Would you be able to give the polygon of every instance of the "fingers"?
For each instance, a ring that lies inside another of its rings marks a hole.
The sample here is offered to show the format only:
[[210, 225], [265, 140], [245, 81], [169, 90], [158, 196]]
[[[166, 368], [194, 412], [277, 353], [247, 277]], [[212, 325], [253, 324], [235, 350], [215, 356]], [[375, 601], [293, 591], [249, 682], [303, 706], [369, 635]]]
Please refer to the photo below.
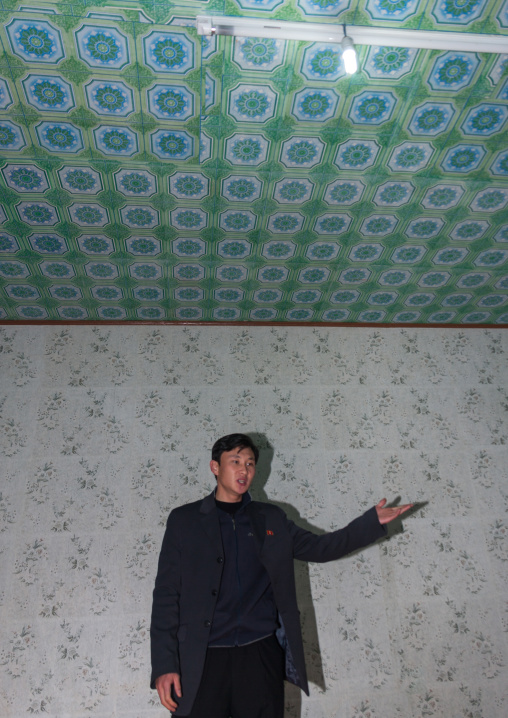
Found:
[[179, 704], [172, 698], [172, 687], [176, 695], [180, 698], [182, 694], [181, 691], [180, 676], [174, 672], [170, 674], [165, 674], [157, 678], [155, 685], [162, 705], [170, 711], [175, 712]]
[[377, 504], [376, 508], [380, 509], [384, 507], [386, 504], [388, 499], [384, 498], [383, 499], [382, 498], [378, 504]]

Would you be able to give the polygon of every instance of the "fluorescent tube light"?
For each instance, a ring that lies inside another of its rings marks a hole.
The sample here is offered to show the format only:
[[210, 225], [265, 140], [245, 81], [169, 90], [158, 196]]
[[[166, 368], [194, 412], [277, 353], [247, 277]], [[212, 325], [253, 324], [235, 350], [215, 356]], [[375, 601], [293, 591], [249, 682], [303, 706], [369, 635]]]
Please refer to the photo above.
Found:
[[344, 64], [344, 68], [346, 73], [351, 75], [357, 72], [358, 67], [356, 51], [352, 39], [345, 34], [341, 42], [342, 52], [342, 59]]
[[[440, 50], [508, 54], [508, 35], [476, 34], [466, 32], [426, 31], [392, 28], [357, 26], [349, 26], [355, 44]], [[324, 42], [341, 44], [344, 34], [340, 25], [301, 22], [273, 21], [262, 19], [231, 16], [210, 16], [198, 15], [196, 19], [197, 34], [210, 36], [217, 35], [302, 40], [313, 42]]]

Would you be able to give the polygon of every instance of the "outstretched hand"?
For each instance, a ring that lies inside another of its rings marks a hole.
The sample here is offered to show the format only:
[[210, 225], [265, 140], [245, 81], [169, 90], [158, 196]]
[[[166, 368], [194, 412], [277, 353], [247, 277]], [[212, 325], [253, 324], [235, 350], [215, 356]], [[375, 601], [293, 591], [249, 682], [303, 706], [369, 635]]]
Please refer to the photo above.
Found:
[[376, 506], [377, 513], [380, 524], [386, 524], [390, 522], [399, 516], [413, 507], [413, 504], [409, 504], [392, 507], [386, 507], [387, 501], [386, 499], [382, 499]]

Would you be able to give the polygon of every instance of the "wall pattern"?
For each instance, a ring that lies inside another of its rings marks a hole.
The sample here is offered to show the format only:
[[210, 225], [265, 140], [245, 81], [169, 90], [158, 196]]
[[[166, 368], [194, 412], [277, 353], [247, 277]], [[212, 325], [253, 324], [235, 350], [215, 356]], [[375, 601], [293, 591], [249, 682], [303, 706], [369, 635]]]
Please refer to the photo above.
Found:
[[6, 718], [40, 714], [54, 718], [161, 718], [166, 714], [149, 688], [148, 626], [157, 557], [169, 509], [202, 496], [214, 487], [208, 468], [209, 450], [216, 437], [234, 430], [257, 432], [263, 450], [255, 496], [274, 500], [305, 525], [327, 530], [341, 526], [384, 496], [426, 503], [417, 514], [403, 521], [404, 531], [350, 558], [326, 566], [298, 564], [299, 596], [311, 685], [310, 699], [288, 688], [286, 718], [443, 718], [502, 718], [506, 717], [508, 509], [507, 455], [508, 436], [507, 333], [496, 330], [373, 329], [120, 327], [28, 327], [0, 328], [0, 445], [2, 453], [0, 496], [0, 714]]
[[158, 2], [43, 2], [31, 6], [8, 0], [0, 8], [0, 319], [258, 321], [508, 324], [508, 134], [508, 55], [418, 50], [394, 47], [359, 47], [360, 72], [347, 78], [337, 45], [252, 38], [199, 38], [194, 27], [197, 13], [232, 14], [290, 20], [498, 34], [507, 34], [508, 2], [479, 0], [227, 0]]

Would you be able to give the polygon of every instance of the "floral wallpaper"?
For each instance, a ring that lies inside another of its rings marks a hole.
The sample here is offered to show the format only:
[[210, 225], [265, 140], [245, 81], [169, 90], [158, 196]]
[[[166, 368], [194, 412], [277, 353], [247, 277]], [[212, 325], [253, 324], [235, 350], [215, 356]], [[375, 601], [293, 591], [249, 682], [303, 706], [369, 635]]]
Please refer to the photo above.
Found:
[[292, 327], [0, 326], [0, 446], [2, 454], [0, 493], [0, 716], [8, 718], [43, 714], [52, 718], [161, 718], [168, 715], [149, 686], [149, 619], [156, 564], [167, 514], [173, 506], [202, 497], [214, 487], [208, 468], [210, 446], [217, 437], [234, 430], [255, 433], [262, 449], [254, 498], [274, 500], [304, 526], [326, 531], [341, 526], [383, 497], [419, 502], [419, 508], [380, 543], [342, 561], [323, 565], [297, 564], [299, 598], [311, 687], [309, 699], [288, 686], [285, 718], [501, 718], [506, 717], [508, 509], [507, 456], [508, 435], [507, 334], [500, 329], [322, 328]]

